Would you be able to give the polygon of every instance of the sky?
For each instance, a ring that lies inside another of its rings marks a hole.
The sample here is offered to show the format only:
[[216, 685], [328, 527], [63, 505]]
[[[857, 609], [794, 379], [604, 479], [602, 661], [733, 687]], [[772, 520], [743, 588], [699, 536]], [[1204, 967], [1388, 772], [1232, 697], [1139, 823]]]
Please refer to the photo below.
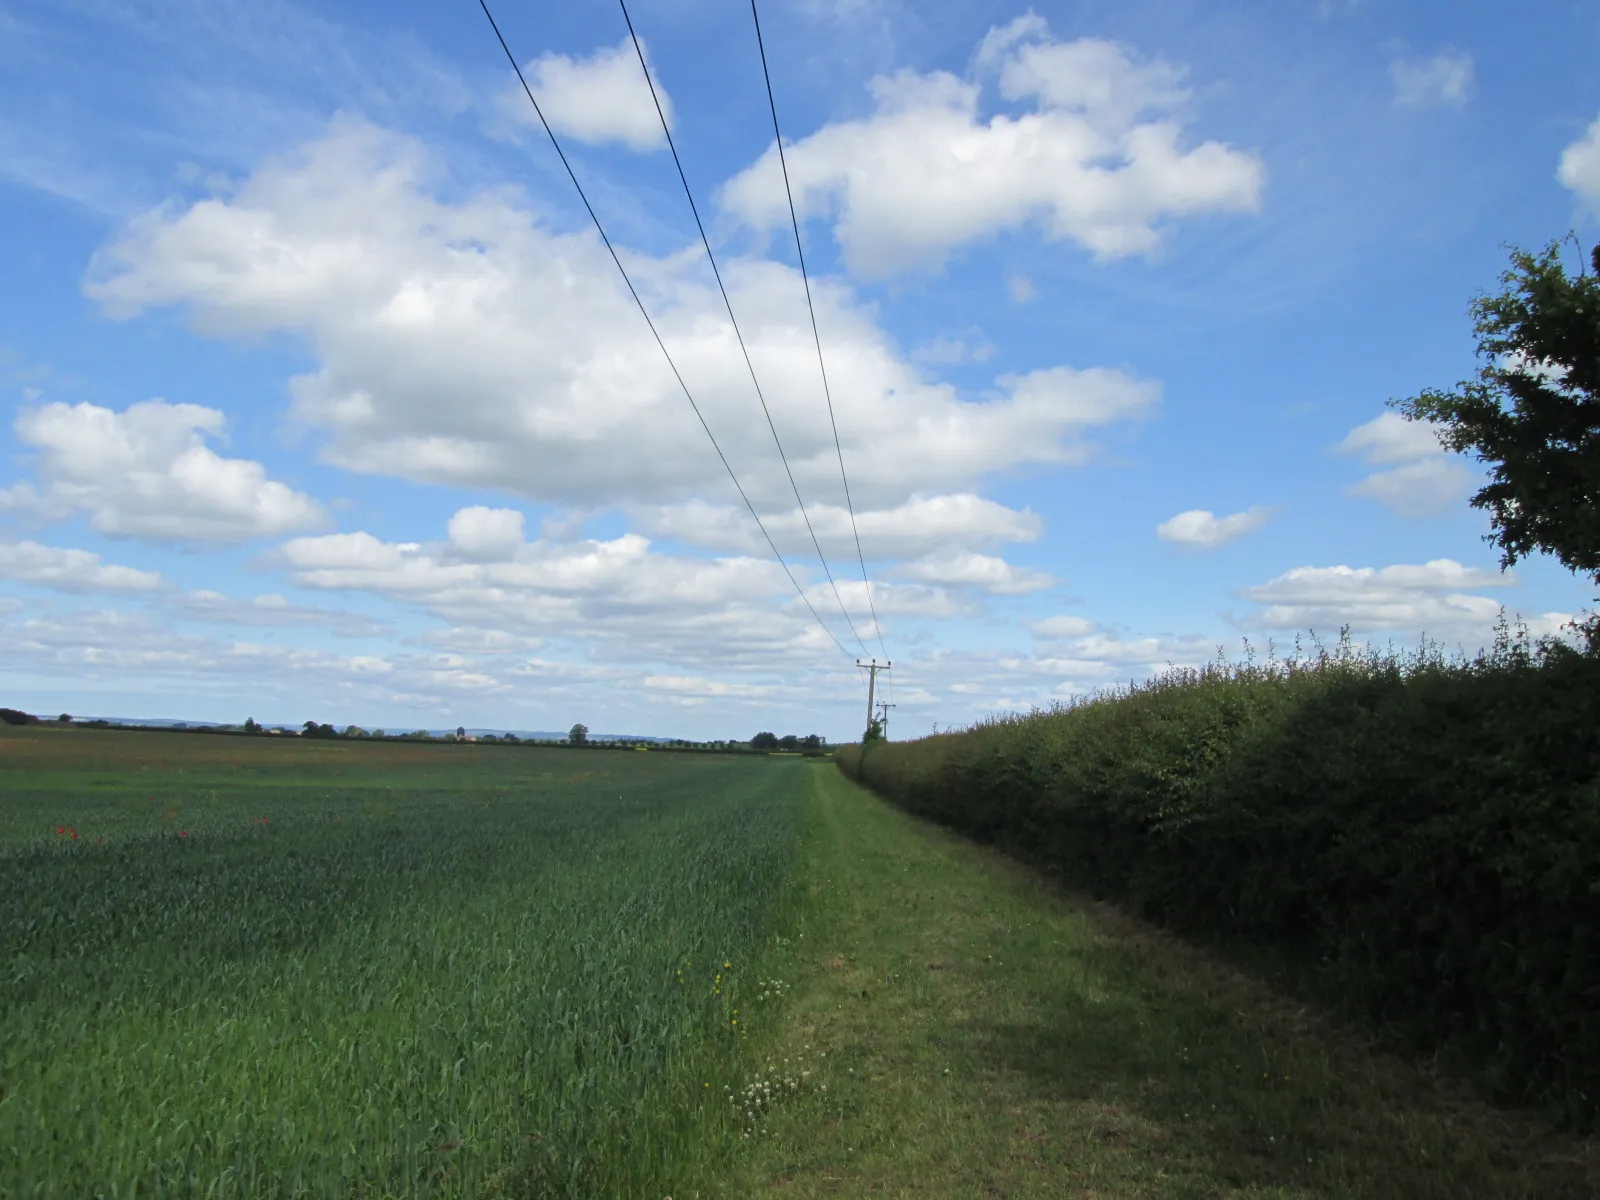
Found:
[[[497, 3], [494, 15], [661, 340], [657, 344], [476, 2], [227, 0], [0, 0], [0, 703], [46, 713], [423, 728], [566, 729], [717, 739], [769, 730], [853, 739], [865, 724], [865, 658], [893, 661], [879, 682], [897, 739], [1062, 701], [1167, 669], [1318, 638], [1477, 649], [1502, 610], [1549, 634], [1593, 603], [1593, 584], [1540, 557], [1502, 572], [1485, 515], [1466, 503], [1485, 471], [1385, 405], [1476, 370], [1468, 304], [1506, 269], [1507, 247], [1600, 240], [1600, 1], [1281, 0], [1037, 3], [773, 0], [759, 11], [785, 156], [780, 164], [750, 8], [727, 0], [634, 0], [630, 14], [662, 104], [658, 115], [620, 6]], [[748, 355], [742, 353], [662, 129], [666, 120]], [[792, 186], [816, 333], [782, 180]]]

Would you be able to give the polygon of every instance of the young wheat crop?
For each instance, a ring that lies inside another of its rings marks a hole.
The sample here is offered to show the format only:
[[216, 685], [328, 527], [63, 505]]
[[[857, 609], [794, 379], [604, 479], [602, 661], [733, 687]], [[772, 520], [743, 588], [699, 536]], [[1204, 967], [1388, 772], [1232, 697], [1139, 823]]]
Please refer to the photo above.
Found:
[[32, 747], [0, 757], [0, 1065], [0, 1196], [659, 1196], [712, 1161], [739, 1133], [721, 1097], [739, 1073], [740, 1027], [730, 1015], [760, 992], [753, 956], [792, 858], [802, 766], [790, 762], [489, 748], [267, 745], [243, 739], [80, 732], [38, 736]]

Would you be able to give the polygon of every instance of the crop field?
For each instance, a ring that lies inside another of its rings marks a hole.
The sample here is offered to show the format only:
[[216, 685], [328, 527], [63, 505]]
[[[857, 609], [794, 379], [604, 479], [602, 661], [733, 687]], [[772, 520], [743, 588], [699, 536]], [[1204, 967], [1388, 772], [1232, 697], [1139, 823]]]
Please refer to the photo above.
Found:
[[715, 1170], [740, 1134], [721, 1097], [737, 1085], [747, 1030], [763, 1021], [758, 967], [795, 858], [806, 766], [792, 759], [124, 733], [29, 727], [0, 735], [0, 1196], [663, 1196], [673, 1183]]

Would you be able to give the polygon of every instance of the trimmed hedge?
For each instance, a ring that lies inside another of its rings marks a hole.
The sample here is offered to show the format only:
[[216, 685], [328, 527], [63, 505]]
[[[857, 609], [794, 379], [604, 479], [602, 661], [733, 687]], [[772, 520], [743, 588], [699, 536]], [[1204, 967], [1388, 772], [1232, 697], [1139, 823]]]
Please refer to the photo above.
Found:
[[1509, 635], [1503, 624], [1496, 648], [1475, 658], [1446, 660], [1434, 647], [1406, 656], [1341, 645], [1306, 659], [1171, 671], [1151, 682], [1044, 712], [993, 720], [962, 732], [840, 750], [840, 768], [900, 805], [998, 845], [1161, 922], [1191, 934], [1261, 946], [1308, 969], [1315, 987], [1349, 1013], [1370, 1019], [1411, 1051], [1447, 1050], [1473, 1064], [1497, 1099], [1551, 1105], [1579, 1127], [1595, 1128], [1600, 1099], [1600, 636], [1591, 626], [1579, 647]]

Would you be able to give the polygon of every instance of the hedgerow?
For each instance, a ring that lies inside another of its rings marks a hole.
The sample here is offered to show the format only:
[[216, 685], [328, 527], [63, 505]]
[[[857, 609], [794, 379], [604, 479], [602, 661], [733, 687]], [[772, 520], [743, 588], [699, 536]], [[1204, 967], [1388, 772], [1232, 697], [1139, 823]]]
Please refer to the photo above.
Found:
[[1348, 638], [1313, 653], [1169, 671], [1151, 682], [921, 740], [842, 749], [840, 767], [895, 802], [1058, 872], [1070, 882], [1190, 934], [1263, 948], [1348, 1013], [1368, 1020], [1411, 1051], [1443, 1051], [1474, 1068], [1497, 1099], [1551, 1104], [1577, 1125], [1595, 1127], [1600, 1098], [1600, 634], [1592, 621], [1569, 643], [1510, 631], [1503, 620], [1494, 647], [1474, 657], [1447, 657], [1432, 644], [1410, 654], [1355, 647]]

